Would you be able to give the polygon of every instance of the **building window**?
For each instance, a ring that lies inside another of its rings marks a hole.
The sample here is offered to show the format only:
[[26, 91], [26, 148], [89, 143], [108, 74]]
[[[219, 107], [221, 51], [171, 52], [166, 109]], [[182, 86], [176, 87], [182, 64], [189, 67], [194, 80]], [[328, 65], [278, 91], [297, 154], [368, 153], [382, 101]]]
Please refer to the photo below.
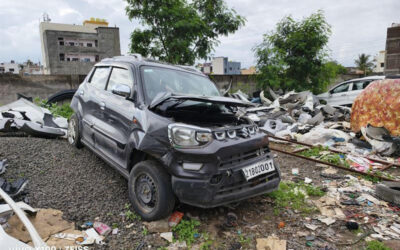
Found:
[[61, 53], [59, 55], [60, 61], [65, 61], [65, 54]]
[[95, 55], [95, 61], [98, 62], [99, 60], [99, 55]]
[[64, 41], [59, 41], [59, 45], [61, 46], [64, 46]]
[[82, 61], [85, 62], [90, 62], [90, 58], [83, 58]]
[[70, 61], [70, 58], [67, 58], [67, 61]]
[[71, 46], [74, 46], [76, 44], [73, 42], [69, 42], [70, 47]]
[[87, 47], [92, 47], [92, 43], [87, 43]]
[[79, 61], [79, 58], [72, 58], [72, 61]]
[[384, 63], [382, 63], [379, 65], [383, 68], [384, 67]]
[[98, 47], [98, 40], [95, 40], [95, 47]]
[[14, 72], [14, 68], [10, 68], [9, 71], [10, 72]]

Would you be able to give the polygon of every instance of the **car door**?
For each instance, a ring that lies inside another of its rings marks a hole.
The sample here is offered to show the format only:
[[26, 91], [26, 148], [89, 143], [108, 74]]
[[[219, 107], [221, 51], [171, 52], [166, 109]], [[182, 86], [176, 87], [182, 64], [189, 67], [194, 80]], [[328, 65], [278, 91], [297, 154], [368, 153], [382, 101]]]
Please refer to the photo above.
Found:
[[131, 132], [135, 125], [134, 120], [135, 105], [129, 95], [128, 97], [119, 95], [112, 92], [113, 88], [119, 85], [125, 85], [129, 87], [132, 95], [134, 88], [134, 74], [132, 68], [128, 65], [119, 64], [118, 66], [113, 66], [111, 72], [106, 89], [105, 94], [104, 124], [102, 124], [103, 136], [102, 141], [98, 143], [98, 149], [110, 159], [122, 167], [126, 165], [126, 160], [125, 153], [128, 140]]
[[352, 83], [353, 82], [346, 82], [342, 84], [341, 84], [330, 91], [330, 95], [328, 99], [328, 104], [333, 105], [346, 105], [351, 104], [351, 101], [348, 100], [348, 92]]
[[101, 107], [104, 93], [110, 71], [110, 66], [99, 66], [94, 68], [93, 72], [89, 79], [87, 83], [82, 86], [84, 88], [80, 88], [78, 93], [82, 102], [82, 108], [84, 109], [82, 113], [82, 139], [88, 144], [93, 147], [95, 147], [96, 141], [96, 134], [99, 134], [96, 131], [97, 125], [103, 118], [103, 108]]
[[370, 84], [373, 80], [369, 79], [371, 80], [361, 80], [353, 82], [352, 90], [351, 92], [351, 96], [354, 103], [355, 98]]

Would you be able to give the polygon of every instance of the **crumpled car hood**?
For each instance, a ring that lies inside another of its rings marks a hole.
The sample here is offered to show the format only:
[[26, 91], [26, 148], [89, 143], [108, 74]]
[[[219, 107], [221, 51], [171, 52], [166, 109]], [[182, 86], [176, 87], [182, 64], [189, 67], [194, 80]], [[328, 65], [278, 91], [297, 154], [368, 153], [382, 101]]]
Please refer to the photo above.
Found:
[[168, 100], [174, 99], [177, 100], [187, 100], [204, 102], [208, 102], [228, 105], [232, 106], [247, 107], [252, 107], [255, 105], [254, 104], [241, 101], [241, 100], [226, 97], [218, 96], [209, 96], [187, 95], [178, 95], [171, 93], [166, 92], [156, 96], [149, 106], [149, 109], [152, 109], [158, 106], [164, 102]]

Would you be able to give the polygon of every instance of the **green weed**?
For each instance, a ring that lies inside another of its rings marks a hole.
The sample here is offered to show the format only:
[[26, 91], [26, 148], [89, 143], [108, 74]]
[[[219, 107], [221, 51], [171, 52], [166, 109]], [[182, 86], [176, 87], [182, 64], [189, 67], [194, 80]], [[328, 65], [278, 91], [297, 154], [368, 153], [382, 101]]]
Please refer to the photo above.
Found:
[[130, 211], [132, 210], [128, 210], [125, 212], [125, 216], [128, 220], [133, 221], [137, 220], [141, 220], [141, 217], [134, 212]]
[[242, 247], [243, 245], [247, 245], [251, 242], [251, 238], [250, 237], [246, 237], [241, 234], [239, 234], [239, 240], [237, 240], [241, 243]]
[[307, 157], [318, 157], [322, 151], [326, 151], [330, 148], [326, 147], [324, 147], [320, 145], [319, 146], [313, 147], [309, 149], [300, 152], [297, 154]]
[[41, 107], [49, 109], [50, 112], [55, 116], [60, 116], [69, 119], [72, 115], [74, 112], [70, 106], [70, 103], [65, 103], [61, 105], [57, 105], [56, 103], [51, 104], [47, 104], [47, 100], [41, 99], [37, 97], [35, 98], [34, 99], [34, 103]]
[[191, 244], [195, 241], [195, 234], [199, 234], [197, 229], [196, 229], [200, 224], [200, 222], [196, 220], [183, 220], [171, 230], [178, 235], [178, 240], [181, 242], [185, 241], [189, 248], [190, 248]]
[[333, 164], [343, 166], [349, 168], [350, 168], [350, 164], [349, 163], [345, 161], [345, 159], [342, 155], [335, 153], [331, 153], [323, 155], [321, 155], [321, 152], [326, 151], [330, 148], [326, 147], [320, 146], [316, 146], [304, 151], [299, 152], [298, 154], [306, 157], [317, 158], [322, 161], [324, 161]]
[[211, 240], [208, 233], [204, 233], [203, 235], [202, 233], [202, 236], [204, 240], [205, 241], [201, 244], [200, 249], [201, 250], [207, 250], [211, 249], [212, 243], [213, 245], [213, 240]]
[[142, 235], [145, 236], [149, 234], [147, 233], [149, 233], [147, 228], [143, 226]]
[[284, 182], [280, 182], [279, 189], [268, 194], [270, 197], [274, 199], [274, 212], [277, 216], [283, 208], [288, 208], [299, 211], [304, 214], [308, 214], [316, 211], [316, 208], [306, 203], [306, 195], [314, 197], [319, 197], [325, 194], [320, 188], [307, 184], [302, 183]]
[[382, 243], [376, 240], [371, 241], [367, 242], [367, 245], [366, 250], [392, 250], [388, 247], [387, 247]]

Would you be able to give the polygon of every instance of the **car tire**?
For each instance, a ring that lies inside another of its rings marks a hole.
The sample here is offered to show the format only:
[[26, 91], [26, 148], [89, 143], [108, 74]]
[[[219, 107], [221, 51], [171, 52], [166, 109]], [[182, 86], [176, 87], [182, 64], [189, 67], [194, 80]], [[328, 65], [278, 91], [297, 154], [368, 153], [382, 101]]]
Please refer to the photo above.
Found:
[[77, 115], [75, 114], [73, 114], [70, 118], [68, 122], [68, 126], [67, 137], [68, 142], [72, 145], [79, 149], [83, 147], [83, 145], [81, 141], [81, 133], [79, 127], [79, 120]]
[[170, 175], [166, 171], [158, 162], [150, 160], [137, 163], [133, 168], [130, 174], [128, 185], [129, 197], [133, 207], [143, 220], [148, 221], [152, 221], [162, 219], [171, 214], [175, 204], [175, 197], [172, 188]]

